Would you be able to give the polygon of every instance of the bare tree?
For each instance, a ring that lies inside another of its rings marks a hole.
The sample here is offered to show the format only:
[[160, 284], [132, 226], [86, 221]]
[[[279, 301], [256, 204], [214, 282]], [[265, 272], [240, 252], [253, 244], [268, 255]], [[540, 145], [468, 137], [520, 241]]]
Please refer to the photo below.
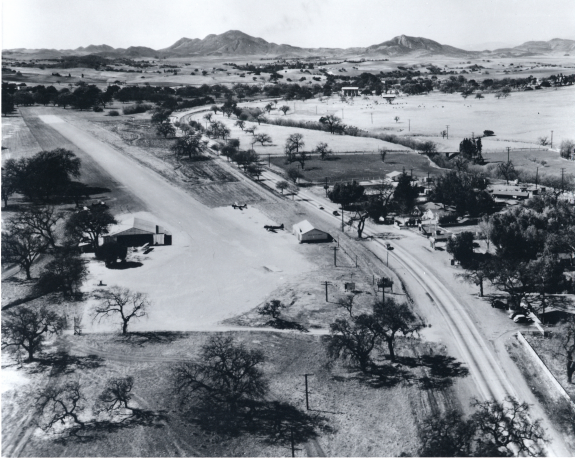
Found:
[[259, 367], [265, 361], [263, 353], [259, 350], [248, 350], [243, 345], [235, 343], [232, 337], [219, 335], [210, 338], [203, 348], [198, 362], [188, 362], [177, 365], [172, 372], [172, 377], [176, 392], [180, 395], [185, 403], [191, 403], [207, 409], [225, 410], [233, 419], [250, 400], [262, 399], [268, 390], [268, 383]]
[[208, 123], [212, 121], [213, 115], [212, 113], [208, 113], [203, 116], [203, 120], [204, 118]]
[[31, 280], [31, 268], [34, 262], [40, 255], [46, 251], [47, 245], [43, 238], [28, 230], [12, 228], [11, 232], [6, 232], [2, 235], [1, 246], [1, 255], [2, 263], [13, 263], [25, 270], [27, 280]]
[[132, 397], [131, 391], [133, 387], [134, 381], [133, 377], [129, 376], [122, 378], [112, 378], [108, 379], [104, 389], [98, 397], [94, 410], [97, 413], [104, 411], [110, 413], [123, 408], [134, 411], [128, 404]]
[[399, 304], [392, 298], [386, 298], [384, 302], [377, 302], [374, 305], [374, 317], [378, 326], [378, 336], [387, 344], [390, 358], [391, 361], [395, 361], [394, 343], [396, 336], [400, 333], [405, 336], [415, 333], [425, 325], [417, 318], [410, 309], [407, 304]]
[[238, 128], [239, 126], [242, 131], [243, 131], [245, 126], [245, 120], [239, 119], [238, 119], [235, 124]]
[[526, 402], [520, 403], [514, 398], [509, 396], [501, 403], [493, 400], [481, 402], [475, 401], [471, 406], [479, 409], [470, 417], [475, 424], [481, 437], [480, 441], [491, 442], [497, 449], [512, 453], [512, 447], [516, 447], [520, 455], [535, 456], [542, 456], [543, 451], [539, 444], [548, 442], [544, 430], [541, 425], [541, 420], [534, 420], [529, 417], [529, 406]]
[[305, 145], [302, 134], [297, 133], [295, 134], [291, 134], [286, 141], [284, 149], [289, 162], [293, 162], [294, 160], [298, 160], [297, 157], [299, 155], [300, 151]]
[[49, 310], [45, 307], [34, 309], [20, 306], [3, 312], [2, 321], [2, 349], [18, 352], [22, 350], [27, 353], [27, 361], [30, 362], [34, 360], [34, 355], [42, 349], [44, 341], [48, 335], [60, 334], [65, 325], [65, 319], [54, 312]]
[[353, 318], [353, 310], [354, 302], [357, 296], [358, 295], [351, 293], [353, 294], [348, 294], [344, 296], [345, 297], [339, 299], [337, 305], [342, 308], [346, 310], [351, 318]]
[[46, 387], [39, 392], [36, 398], [36, 405], [39, 415], [39, 426], [46, 431], [51, 429], [58, 423], [65, 424], [68, 420], [82, 428], [86, 425], [79, 417], [84, 408], [81, 402], [85, 400], [81, 385], [79, 381], [68, 381], [59, 385], [54, 385]]
[[319, 155], [321, 159], [322, 160], [326, 160], [328, 156], [332, 154], [332, 152], [327, 143], [321, 142], [316, 146], [316, 147], [313, 152]]
[[116, 315], [120, 315], [122, 334], [127, 334], [128, 330], [128, 324], [132, 318], [141, 318], [148, 315], [148, 310], [150, 303], [146, 294], [130, 291], [129, 289], [115, 286], [107, 290], [100, 290], [97, 292], [99, 297], [102, 301], [94, 307], [92, 314], [94, 320], [106, 319]]
[[262, 146], [265, 146], [265, 143], [272, 143], [272, 139], [268, 134], [264, 133], [260, 133], [260, 134], [255, 135], [254, 139], [256, 143], [257, 142], [261, 143]]
[[39, 207], [41, 206], [35, 206], [29, 208], [22, 212], [16, 214], [14, 218], [10, 222], [10, 227], [20, 227], [43, 238], [52, 248], [56, 248], [56, 237], [54, 231], [55, 226], [59, 220], [63, 217], [62, 213], [56, 211], [55, 207], [51, 206]]

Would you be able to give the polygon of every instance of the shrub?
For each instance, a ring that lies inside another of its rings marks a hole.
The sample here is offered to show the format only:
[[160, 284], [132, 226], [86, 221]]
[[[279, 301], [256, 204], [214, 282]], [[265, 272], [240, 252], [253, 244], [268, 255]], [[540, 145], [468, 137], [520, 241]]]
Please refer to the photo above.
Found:
[[116, 110], [112, 110], [108, 112], [108, 116], [118, 116], [120, 115], [118, 111]]
[[103, 108], [99, 106], [94, 106], [93, 109], [94, 112], [103, 112]]
[[126, 115], [130, 115], [139, 113], [143, 113], [153, 108], [152, 105], [148, 104], [143, 104], [139, 103], [137, 104], [128, 106], [123, 108], [123, 114]]
[[561, 157], [569, 159], [574, 153], [575, 155], [575, 142], [571, 140], [564, 140], [561, 142], [560, 149], [560, 153]]
[[438, 221], [440, 225], [443, 224], [452, 224], [457, 222], [457, 214], [453, 213], [446, 213], [439, 216]]

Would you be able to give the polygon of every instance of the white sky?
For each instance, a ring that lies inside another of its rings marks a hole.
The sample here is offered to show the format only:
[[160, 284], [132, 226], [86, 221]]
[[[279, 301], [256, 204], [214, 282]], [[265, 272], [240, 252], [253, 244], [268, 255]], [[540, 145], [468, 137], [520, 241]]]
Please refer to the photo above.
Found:
[[377, 44], [402, 34], [430, 38], [441, 43], [464, 48], [470, 45], [495, 42], [517, 45], [530, 40], [548, 40], [552, 38], [575, 39], [575, 0], [210, 0], [2, 0], [2, 49], [22, 47], [68, 49], [91, 44], [107, 44], [114, 47], [147, 46], [156, 49], [167, 47], [182, 37], [202, 38], [211, 33], [219, 34], [231, 29], [236, 29], [272, 42], [304, 47], [350, 47]]

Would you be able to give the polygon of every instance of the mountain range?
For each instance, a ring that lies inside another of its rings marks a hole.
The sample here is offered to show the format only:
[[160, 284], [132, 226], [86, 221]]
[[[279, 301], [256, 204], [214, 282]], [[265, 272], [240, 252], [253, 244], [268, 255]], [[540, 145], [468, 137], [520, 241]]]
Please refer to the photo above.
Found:
[[103, 44], [77, 48], [73, 50], [37, 49], [16, 48], [2, 51], [5, 56], [26, 55], [30, 57], [38, 55], [47, 58], [55, 58], [76, 55], [80, 56], [93, 54], [105, 57], [127, 57], [131, 58], [160, 57], [230, 56], [308, 57], [315, 56], [335, 57], [339, 56], [378, 57], [424, 56], [441, 55], [459, 57], [476, 57], [481, 55], [494, 56], [517, 56], [563, 54], [575, 51], [575, 40], [557, 39], [546, 41], [530, 41], [516, 47], [479, 51], [470, 51], [439, 43], [426, 38], [402, 35], [381, 43], [366, 47], [343, 48], [304, 48], [283, 44], [276, 44], [257, 37], [253, 37], [236, 29], [217, 35], [212, 33], [203, 39], [183, 37], [168, 47], [156, 50], [147, 47], [137, 46], [126, 48], [116, 48]]

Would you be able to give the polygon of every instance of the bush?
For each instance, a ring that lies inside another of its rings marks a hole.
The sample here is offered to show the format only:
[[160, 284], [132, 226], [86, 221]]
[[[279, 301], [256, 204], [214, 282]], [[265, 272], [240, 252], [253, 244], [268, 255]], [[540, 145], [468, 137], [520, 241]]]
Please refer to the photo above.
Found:
[[153, 108], [152, 105], [148, 104], [142, 104], [138, 103], [138, 104], [128, 106], [123, 108], [123, 114], [126, 115], [130, 115], [134, 114], [143, 113]]
[[112, 110], [108, 112], [108, 116], [118, 116], [121, 114], [116, 110]]
[[94, 112], [103, 112], [103, 108], [99, 106], [94, 106], [93, 109]]

